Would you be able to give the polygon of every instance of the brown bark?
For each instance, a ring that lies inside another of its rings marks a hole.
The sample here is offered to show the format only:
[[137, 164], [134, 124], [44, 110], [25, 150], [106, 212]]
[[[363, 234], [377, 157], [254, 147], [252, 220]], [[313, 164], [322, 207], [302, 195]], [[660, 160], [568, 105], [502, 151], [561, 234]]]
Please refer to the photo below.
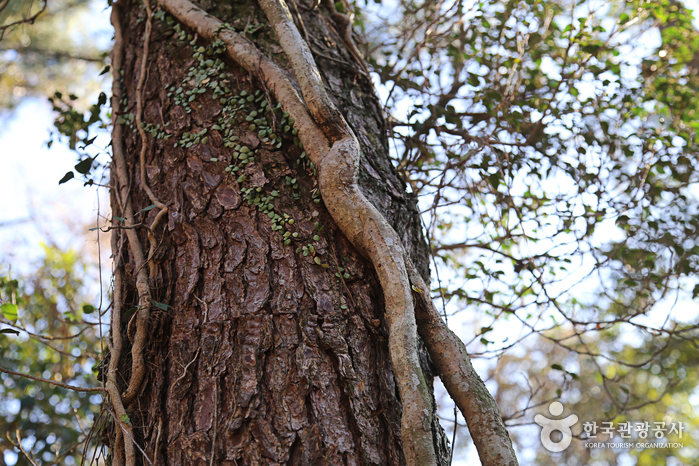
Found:
[[[176, 90], [198, 62], [192, 55], [204, 42], [179, 41], [172, 27], [154, 18], [143, 91], [143, 124], [159, 125], [167, 140], [147, 136], [145, 171], [140, 168], [141, 137], [135, 127], [124, 126], [124, 153], [129, 171], [129, 200], [135, 213], [153, 204], [143, 187], [147, 184], [169, 210], [167, 221], [153, 232], [158, 242], [150, 278], [150, 300], [171, 306], [153, 305], [147, 324], [146, 379], [127, 408], [135, 439], [151, 461], [169, 465], [252, 464], [404, 464], [400, 433], [401, 409], [388, 355], [388, 338], [381, 291], [374, 269], [338, 231], [326, 209], [313, 198], [317, 183], [307, 160], [276, 117], [276, 133], [284, 136], [282, 147], [264, 142], [246, 119], [256, 102], [244, 105], [231, 128], [239, 143], [258, 153], [233, 176], [224, 170], [233, 160], [233, 148], [225, 148], [226, 132], [215, 129], [225, 107], [209, 88], [190, 103], [191, 113], [175, 103]], [[387, 157], [387, 144], [380, 109], [371, 85], [333, 27], [328, 11], [298, 9], [329, 94], [356, 134], [363, 149], [360, 182], [369, 198], [394, 226], [424, 276], [428, 270], [417, 210]], [[139, 2], [121, 5], [123, 38], [123, 87], [128, 106], [123, 113], [133, 112], [142, 61], [145, 11]], [[218, 4], [203, 1], [202, 6], [255, 41], [268, 56], [288, 67], [263, 16], [254, 3]], [[138, 304], [137, 267], [127, 247], [118, 263], [123, 274], [122, 296], [124, 348], [117, 366], [122, 392], [128, 385], [133, 367], [129, 350], [141, 322], [130, 318], [127, 310]], [[227, 95], [264, 91], [258, 82], [221, 54], [225, 66]], [[275, 232], [271, 218], [255, 204], [247, 204], [244, 189], [261, 187], [260, 197], [272, 196], [273, 212], [294, 220]], [[198, 143], [185, 147], [179, 142], [183, 133], [197, 133], [208, 130]], [[446, 454], [442, 434], [435, 422], [435, 448], [443, 461]], [[136, 220], [150, 226], [159, 209], [137, 213]], [[311, 245], [316, 252], [305, 256], [296, 249]], [[139, 228], [140, 244], [149, 245], [145, 229]], [[299, 233], [285, 246], [283, 232]], [[115, 200], [114, 215], [123, 216], [122, 207]], [[248, 178], [237, 182], [243, 172]]]

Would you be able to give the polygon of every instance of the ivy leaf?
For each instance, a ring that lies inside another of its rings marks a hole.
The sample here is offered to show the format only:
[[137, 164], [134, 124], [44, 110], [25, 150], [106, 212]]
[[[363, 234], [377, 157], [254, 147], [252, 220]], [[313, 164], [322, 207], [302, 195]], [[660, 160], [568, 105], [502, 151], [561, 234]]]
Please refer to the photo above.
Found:
[[88, 158], [86, 159], [81, 161], [77, 164], [75, 166], [75, 170], [79, 173], [84, 175], [88, 174], [92, 166], [92, 164], [94, 159], [92, 158]]
[[59, 181], [59, 185], [64, 183], [68, 181], [73, 178], [74, 178], [74, 173], [71, 171], [65, 174], [63, 178]]
[[140, 210], [136, 213], [136, 215], [142, 212], [146, 212], [151, 210], [157, 207], [156, 205], [151, 205], [149, 206], [144, 208]]
[[171, 306], [167, 304], [153, 301], [151, 300], [150, 302], [156, 307], [162, 310], [167, 310], [172, 307]]
[[0, 308], [5, 318], [10, 321], [15, 322], [18, 318], [17, 305], [10, 303], [4, 303]]
[[137, 305], [136, 307], [133, 307], [124, 312], [122, 316], [122, 321], [126, 322], [127, 321], [129, 320], [138, 309]]
[[125, 414], [120, 417], [121, 422], [128, 424], [130, 423], [130, 419], [128, 415], [126, 414]]

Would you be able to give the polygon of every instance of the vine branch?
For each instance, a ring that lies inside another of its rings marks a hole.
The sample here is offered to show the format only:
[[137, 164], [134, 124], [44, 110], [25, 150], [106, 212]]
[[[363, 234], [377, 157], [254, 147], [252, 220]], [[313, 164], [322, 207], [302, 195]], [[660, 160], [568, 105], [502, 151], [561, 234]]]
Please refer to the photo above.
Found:
[[[119, 422], [122, 429], [116, 429], [113, 460], [113, 466], [136, 466], [136, 453], [134, 441], [126, 441], [123, 432], [133, 440], [133, 432], [129, 424], [120, 423], [120, 419], [127, 415], [124, 398], [120, 394], [117, 377], [118, 366], [123, 346], [121, 324], [121, 301], [122, 273], [117, 259], [113, 300], [114, 305], [111, 317], [111, 352], [106, 387], [115, 415], [115, 422]], [[114, 188], [112, 192], [122, 200], [126, 226], [134, 226], [134, 215], [133, 208], [129, 195], [129, 179], [123, 149], [123, 127], [118, 123], [117, 116], [121, 99], [120, 72], [123, 60], [123, 42], [119, 11], [122, 3], [118, 2], [113, 4], [110, 19], [115, 31], [115, 41], [112, 57], [113, 85], [112, 92], [112, 136], [113, 158], [112, 183]], [[137, 268], [136, 284], [139, 296], [139, 304], [146, 307], [150, 305], [147, 277], [143, 269], [144, 259], [138, 235], [135, 229], [126, 229], [125, 233]], [[136, 368], [137, 364], [135, 359], [132, 367]], [[145, 307], [140, 307], [141, 313]], [[132, 382], [134, 376], [132, 370]]]

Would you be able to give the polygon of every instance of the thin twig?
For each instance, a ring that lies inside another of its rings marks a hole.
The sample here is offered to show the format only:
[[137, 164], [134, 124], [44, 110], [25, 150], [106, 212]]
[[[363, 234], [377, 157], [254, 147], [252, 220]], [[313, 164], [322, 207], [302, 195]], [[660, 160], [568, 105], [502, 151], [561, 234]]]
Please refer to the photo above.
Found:
[[62, 383], [47, 379], [36, 377], [7, 369], [0, 366], [0, 372], [25, 378], [40, 382], [49, 384], [71, 390], [78, 392], [104, 392], [104, 389], [101, 387], [79, 387]]
[[34, 466], [38, 466], [33, 455], [31, 456], [25, 451], [21, 443], [21, 441], [20, 432], [18, 428], [16, 431], [17, 442], [16, 444], [11, 440], [9, 430], [7, 433], [7, 437], [10, 442], [22, 452], [30, 463]]

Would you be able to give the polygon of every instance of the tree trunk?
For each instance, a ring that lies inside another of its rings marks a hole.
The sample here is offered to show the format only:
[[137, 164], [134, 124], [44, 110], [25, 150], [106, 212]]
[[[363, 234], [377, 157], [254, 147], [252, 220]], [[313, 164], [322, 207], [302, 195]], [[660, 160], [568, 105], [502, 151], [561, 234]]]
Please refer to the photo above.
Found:
[[[169, 17], [156, 12], [149, 35], [147, 13], [142, 3], [119, 0], [118, 25], [122, 31], [121, 48], [121, 100], [116, 114], [127, 176], [118, 176], [119, 167], [113, 167], [112, 209], [116, 217], [114, 241], [117, 270], [115, 312], [122, 315], [120, 334], [124, 345], [113, 364], [119, 393], [128, 392], [135, 368], [131, 350], [140, 332], [146, 331], [144, 378], [132, 396], [125, 396], [127, 418], [112, 404], [117, 421], [111, 431], [112, 454], [118, 464], [131, 434], [140, 449], [138, 464], [184, 465], [316, 464], [405, 464], [401, 438], [401, 408], [388, 351], [388, 332], [383, 310], [383, 295], [374, 269], [338, 230], [319, 195], [314, 169], [295, 136], [292, 123], [277, 107], [264, 86], [223, 54], [210, 54], [218, 45], [204, 42]], [[335, 28], [340, 26], [327, 9], [299, 2], [291, 9], [314, 54], [327, 91], [356, 134], [363, 150], [359, 181], [367, 196], [392, 224], [427, 282], [429, 272], [426, 249], [414, 200], [390, 163], [386, 133], [380, 105], [362, 65]], [[242, 33], [285, 70], [290, 68], [263, 13], [255, 2], [219, 3], [207, 0], [198, 5]], [[141, 169], [142, 136], [137, 127], [139, 81], [143, 75], [144, 37], [150, 36], [141, 94], [143, 127], [146, 132], [145, 170]], [[441, 464], [449, 463], [446, 441], [437, 421], [433, 421], [434, 446]], [[160, 211], [153, 199], [167, 206], [166, 216], [152, 231], [129, 223], [151, 226]], [[431, 389], [432, 377], [424, 349], [421, 362]], [[148, 294], [139, 289], [139, 274], [147, 273]], [[146, 261], [133, 252], [135, 231]], [[140, 317], [146, 302], [150, 309], [146, 321]], [[127, 203], [133, 208], [134, 218], [129, 218]], [[146, 247], [153, 241], [153, 257]]]

